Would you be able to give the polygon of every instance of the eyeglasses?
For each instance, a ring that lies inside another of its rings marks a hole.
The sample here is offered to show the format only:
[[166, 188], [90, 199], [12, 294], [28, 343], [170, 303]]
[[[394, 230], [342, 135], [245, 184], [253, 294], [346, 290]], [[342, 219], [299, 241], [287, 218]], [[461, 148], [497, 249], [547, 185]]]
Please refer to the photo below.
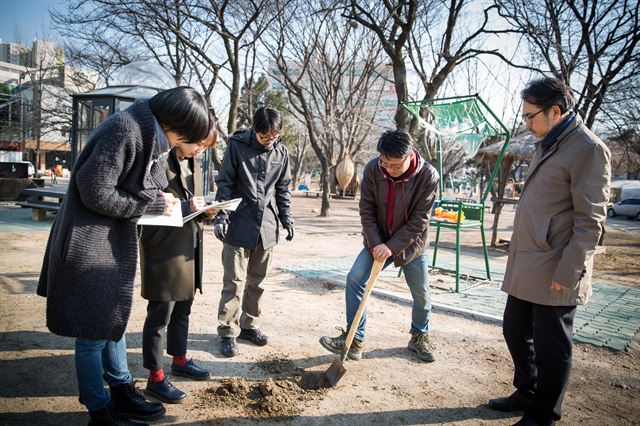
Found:
[[545, 108], [543, 108], [538, 111], [532, 114], [533, 113], [523, 114], [522, 117], [522, 121], [525, 123], [530, 123], [536, 115], [537, 115], [543, 111], [545, 111]]
[[270, 142], [275, 140], [279, 138], [281, 134], [277, 133], [270, 137], [262, 134], [260, 133], [256, 133], [256, 134], [260, 139], [263, 142]]
[[410, 156], [406, 156], [404, 157], [403, 157], [400, 163], [394, 164], [390, 164], [383, 161], [381, 157], [379, 158], [379, 162], [380, 166], [381, 166], [387, 170], [398, 170], [402, 169], [406, 161], [406, 159]]

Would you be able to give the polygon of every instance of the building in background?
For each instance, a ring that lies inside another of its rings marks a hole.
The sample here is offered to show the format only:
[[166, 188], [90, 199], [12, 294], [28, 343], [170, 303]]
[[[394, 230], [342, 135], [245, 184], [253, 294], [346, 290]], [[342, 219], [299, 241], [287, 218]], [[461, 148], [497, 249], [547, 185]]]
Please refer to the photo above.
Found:
[[71, 153], [70, 136], [72, 116], [71, 94], [83, 92], [94, 89], [97, 82], [97, 75], [65, 65], [63, 50], [49, 41], [35, 40], [30, 49], [14, 43], [0, 43], [0, 103], [0, 150], [21, 152], [23, 160], [32, 162], [41, 171], [50, 169], [55, 166], [69, 167]]
[[29, 49], [26, 46], [15, 43], [8, 43], [2, 42], [0, 45], [0, 62], [8, 63], [16, 65], [21, 65], [25, 66], [29, 64], [27, 53]]

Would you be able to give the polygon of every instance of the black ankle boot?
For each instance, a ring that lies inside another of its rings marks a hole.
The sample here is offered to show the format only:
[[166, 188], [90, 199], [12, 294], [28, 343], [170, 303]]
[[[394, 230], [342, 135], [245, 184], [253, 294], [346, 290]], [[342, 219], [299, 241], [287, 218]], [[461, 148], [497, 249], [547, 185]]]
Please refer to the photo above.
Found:
[[111, 392], [114, 409], [121, 417], [146, 420], [162, 416], [165, 412], [164, 406], [160, 403], [146, 401], [142, 395], [135, 387], [132, 382], [110, 388]]
[[92, 411], [89, 412], [90, 417], [89, 426], [104, 426], [108, 425], [115, 426], [148, 426], [148, 424], [142, 422], [132, 421], [119, 416], [114, 410], [111, 402], [111, 404], [102, 410]]

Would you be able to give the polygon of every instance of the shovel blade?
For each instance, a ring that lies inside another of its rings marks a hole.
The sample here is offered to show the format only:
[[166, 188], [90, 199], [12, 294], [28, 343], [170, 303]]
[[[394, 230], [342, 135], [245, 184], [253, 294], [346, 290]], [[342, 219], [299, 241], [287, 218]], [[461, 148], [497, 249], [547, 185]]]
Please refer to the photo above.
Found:
[[325, 373], [325, 376], [329, 385], [332, 387], [334, 387], [346, 372], [343, 362], [340, 358], [336, 358], [332, 363], [328, 369]]

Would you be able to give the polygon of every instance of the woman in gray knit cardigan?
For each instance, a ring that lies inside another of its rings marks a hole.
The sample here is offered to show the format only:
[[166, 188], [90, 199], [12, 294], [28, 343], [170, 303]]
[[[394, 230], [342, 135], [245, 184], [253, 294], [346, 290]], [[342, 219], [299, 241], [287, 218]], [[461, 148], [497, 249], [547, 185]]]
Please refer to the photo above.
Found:
[[[177, 201], [172, 195], [161, 191], [167, 187], [166, 156], [170, 148], [184, 144], [197, 144], [207, 137], [211, 125], [207, 105], [203, 97], [192, 88], [178, 87], [160, 93], [148, 100], [137, 101], [129, 108], [110, 117], [96, 128], [79, 157], [72, 173], [68, 189], [49, 236], [37, 293], [47, 298], [47, 328], [56, 334], [75, 338], [75, 364], [81, 402], [88, 408], [92, 425], [113, 424], [123, 425], [140, 424], [129, 420], [154, 418], [165, 414], [163, 404], [147, 402], [135, 388], [127, 365], [124, 333], [131, 310], [138, 247], [136, 221], [145, 211], [170, 214]], [[103, 388], [103, 377], [109, 384], [111, 395]]]

